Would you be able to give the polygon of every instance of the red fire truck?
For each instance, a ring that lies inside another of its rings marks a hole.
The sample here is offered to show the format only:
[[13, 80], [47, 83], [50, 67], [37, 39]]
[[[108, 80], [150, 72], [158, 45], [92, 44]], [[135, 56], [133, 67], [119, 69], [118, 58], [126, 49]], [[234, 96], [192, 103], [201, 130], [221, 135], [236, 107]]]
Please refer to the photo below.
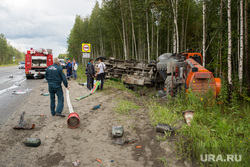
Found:
[[28, 50], [26, 55], [25, 56], [25, 70], [26, 78], [29, 79], [36, 77], [44, 77], [46, 70], [47, 67], [51, 65], [53, 65], [53, 58], [52, 49], [47, 49], [47, 50], [40, 48], [42, 49], [32, 49]]

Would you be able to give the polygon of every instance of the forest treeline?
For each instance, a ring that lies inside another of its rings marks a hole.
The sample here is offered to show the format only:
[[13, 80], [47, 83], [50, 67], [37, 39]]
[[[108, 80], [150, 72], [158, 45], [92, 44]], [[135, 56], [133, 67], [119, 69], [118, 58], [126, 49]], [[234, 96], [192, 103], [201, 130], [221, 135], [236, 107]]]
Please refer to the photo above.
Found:
[[5, 36], [1, 32], [0, 37], [0, 65], [8, 64], [13, 63], [13, 57], [15, 57], [15, 62], [17, 62], [21, 60], [25, 61], [24, 60], [24, 53], [23, 53], [19, 51], [15, 48], [8, 44], [8, 43]]
[[83, 62], [82, 58], [81, 43], [91, 43], [91, 56], [94, 58], [100, 55], [121, 59], [152, 60], [157, 60], [157, 57], [164, 53], [169, 52], [173, 53], [180, 52], [184, 52], [191, 47], [197, 52], [201, 52], [204, 57], [204, 66], [214, 73], [215, 77], [225, 78], [228, 82], [230, 86], [235, 85], [239, 86], [242, 92], [242, 85], [247, 85], [250, 89], [250, 60], [248, 48], [249, 38], [249, 32], [248, 28], [249, 24], [248, 18], [249, 14], [249, 7], [248, 0], [166, 0], [103, 0], [102, 4], [96, 3], [90, 16], [84, 17], [77, 15], [75, 21], [68, 38], [68, 54], [69, 58], [77, 58], [78, 62]]

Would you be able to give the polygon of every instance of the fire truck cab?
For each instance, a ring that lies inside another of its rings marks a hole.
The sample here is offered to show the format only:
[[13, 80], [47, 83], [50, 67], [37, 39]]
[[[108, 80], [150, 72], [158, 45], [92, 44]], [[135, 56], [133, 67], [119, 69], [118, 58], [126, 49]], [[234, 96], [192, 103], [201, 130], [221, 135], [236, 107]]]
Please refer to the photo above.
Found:
[[32, 49], [28, 50], [26, 55], [25, 56], [25, 70], [26, 78], [29, 79], [36, 77], [44, 77], [46, 70], [47, 67], [51, 65], [53, 65], [53, 58], [52, 49], [46, 49], [48, 50], [42, 49], [37, 49], [35, 50], [31, 48]]

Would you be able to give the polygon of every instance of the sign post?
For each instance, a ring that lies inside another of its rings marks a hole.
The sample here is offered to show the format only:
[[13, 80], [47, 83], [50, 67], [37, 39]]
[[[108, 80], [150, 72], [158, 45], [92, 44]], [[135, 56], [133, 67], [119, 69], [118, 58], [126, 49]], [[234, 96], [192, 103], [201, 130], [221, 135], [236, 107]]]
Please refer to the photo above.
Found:
[[[86, 59], [84, 60], [87, 61], [85, 60], [90, 58], [91, 47], [91, 44], [87, 43], [82, 43], [82, 53], [83, 51], [82, 59]], [[87, 63], [85, 62], [85, 67]]]

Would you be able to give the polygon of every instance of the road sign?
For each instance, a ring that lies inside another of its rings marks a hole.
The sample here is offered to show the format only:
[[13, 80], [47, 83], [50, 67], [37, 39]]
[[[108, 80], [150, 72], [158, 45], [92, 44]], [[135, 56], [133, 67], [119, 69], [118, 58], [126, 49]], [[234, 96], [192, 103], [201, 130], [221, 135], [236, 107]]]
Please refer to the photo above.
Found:
[[15, 57], [13, 57], [12, 61], [13, 59], [13, 63], [15, 61]]
[[82, 58], [90, 58], [90, 53], [86, 52], [84, 52], [82, 56]]
[[88, 53], [91, 52], [91, 45], [87, 43], [82, 43], [82, 52], [86, 53], [87, 51]]

